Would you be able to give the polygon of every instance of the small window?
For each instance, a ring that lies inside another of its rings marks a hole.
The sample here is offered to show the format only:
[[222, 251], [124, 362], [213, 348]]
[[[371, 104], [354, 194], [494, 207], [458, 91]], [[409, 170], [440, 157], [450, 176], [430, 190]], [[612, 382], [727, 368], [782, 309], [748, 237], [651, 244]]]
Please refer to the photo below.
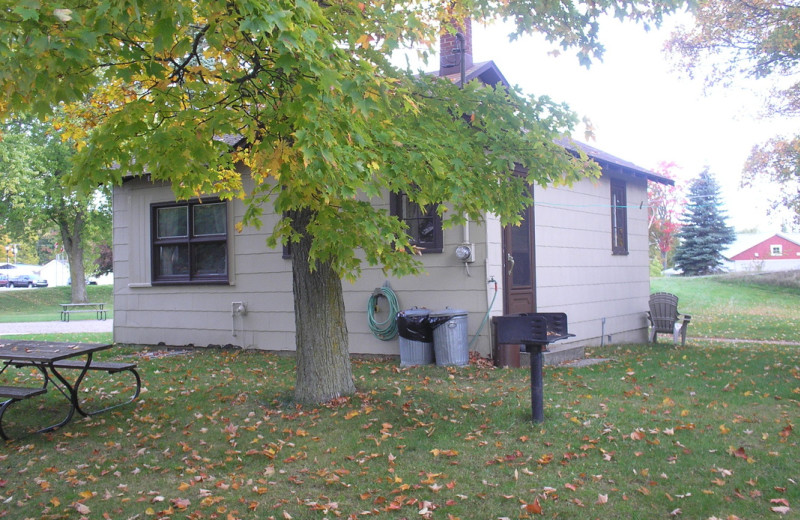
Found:
[[392, 193], [390, 200], [390, 210], [392, 215], [397, 217], [407, 225], [407, 232], [410, 237], [412, 245], [419, 247], [422, 253], [441, 253], [443, 249], [443, 239], [441, 219], [436, 210], [436, 204], [431, 204], [424, 208], [409, 200], [405, 193]]
[[215, 199], [184, 203], [156, 204], [152, 206], [152, 231], [151, 235], [152, 249], [152, 282], [159, 284], [200, 283], [228, 283], [227, 204]]
[[782, 256], [782, 245], [772, 245], [770, 247], [772, 257], [773, 256]]
[[627, 212], [626, 193], [626, 185], [624, 181], [615, 180], [611, 180], [611, 220], [612, 242], [612, 253], [615, 255], [624, 255], [628, 254]]

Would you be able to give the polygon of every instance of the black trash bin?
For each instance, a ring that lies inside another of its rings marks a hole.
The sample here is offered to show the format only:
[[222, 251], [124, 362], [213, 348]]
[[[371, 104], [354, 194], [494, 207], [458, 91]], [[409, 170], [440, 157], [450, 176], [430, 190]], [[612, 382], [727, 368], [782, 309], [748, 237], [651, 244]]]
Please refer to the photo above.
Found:
[[400, 359], [401, 366], [409, 366], [430, 364], [434, 363], [433, 330], [429, 320], [430, 310], [414, 308], [399, 312], [396, 317], [399, 337]]

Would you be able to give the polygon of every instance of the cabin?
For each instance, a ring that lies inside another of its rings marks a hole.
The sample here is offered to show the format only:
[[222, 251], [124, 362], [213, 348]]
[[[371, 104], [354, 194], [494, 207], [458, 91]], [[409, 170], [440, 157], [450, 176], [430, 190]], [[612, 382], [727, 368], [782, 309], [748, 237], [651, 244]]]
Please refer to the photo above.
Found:
[[726, 265], [730, 270], [738, 272], [781, 271], [800, 269], [800, 233], [748, 233], [738, 234], [735, 242], [722, 253], [727, 262]]
[[[416, 244], [424, 247], [424, 275], [400, 278], [386, 276], [380, 268], [365, 268], [356, 283], [343, 282], [350, 353], [358, 355], [399, 355], [398, 338], [386, 340], [374, 333], [368, 308], [372, 295], [387, 285], [398, 299], [399, 308], [455, 309], [466, 311], [471, 349], [484, 357], [493, 353], [490, 316], [528, 312], [566, 312], [573, 339], [552, 345], [550, 349], [582, 355], [582, 347], [614, 343], [647, 342], [647, 323], [645, 317], [649, 294], [648, 181], [671, 185], [673, 181], [587, 145], [565, 140], [562, 145], [575, 152], [580, 148], [602, 166], [602, 177], [583, 180], [570, 187], [532, 187], [535, 204], [526, 211], [522, 225], [504, 229], [492, 214], [458, 227], [444, 229], [435, 213], [430, 214], [389, 192], [378, 204], [405, 221]], [[281, 216], [265, 206], [262, 230], [248, 228], [236, 233], [233, 226], [245, 212], [241, 201], [204, 200], [175, 202], [170, 186], [142, 177], [128, 177], [113, 192], [114, 302], [114, 341], [122, 343], [208, 346], [227, 345], [274, 351], [294, 351], [295, 343], [291, 261], [281, 248], [269, 249], [264, 246], [268, 231]], [[447, 34], [441, 42], [442, 62], [438, 74], [453, 81], [479, 80], [492, 85], [508, 83], [493, 62], [472, 63], [469, 22], [462, 42]], [[201, 278], [190, 279], [180, 260], [190, 253], [196, 257]], [[446, 51], [460, 45], [457, 55]]]

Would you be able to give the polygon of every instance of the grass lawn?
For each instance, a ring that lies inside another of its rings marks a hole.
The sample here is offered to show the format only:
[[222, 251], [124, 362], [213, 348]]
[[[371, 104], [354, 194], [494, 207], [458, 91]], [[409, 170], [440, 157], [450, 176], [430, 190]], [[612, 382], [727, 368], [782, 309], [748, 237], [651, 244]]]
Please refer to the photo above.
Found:
[[[61, 303], [69, 303], [71, 299], [71, 289], [67, 286], [26, 289], [0, 289], [0, 323], [15, 322], [56, 321], [60, 320]], [[113, 287], [109, 285], [91, 285], [86, 287], [89, 301], [105, 303], [109, 319], [113, 318]], [[95, 319], [94, 313], [72, 315], [70, 320], [89, 319]]]
[[[692, 339], [683, 349], [668, 344], [612, 346], [591, 353], [608, 361], [587, 367], [545, 367], [545, 424], [530, 423], [529, 372], [525, 369], [494, 369], [480, 362], [463, 368], [399, 367], [396, 359], [354, 360], [357, 394], [323, 406], [305, 407], [291, 403], [295, 364], [291, 357], [254, 351], [208, 350], [162, 356], [162, 352], [120, 345], [102, 357], [138, 361], [146, 389], [136, 403], [90, 418], [76, 420], [54, 433], [24, 436], [0, 447], [0, 518], [156, 518], [282, 519], [385, 518], [389, 519], [648, 518], [800, 518], [800, 451], [796, 423], [800, 408], [800, 347], [762, 343], [741, 344]], [[46, 424], [65, 409], [55, 392], [11, 406], [4, 421], [10, 434]], [[122, 401], [130, 390], [130, 378], [91, 373], [84, 385], [88, 406]], [[694, 296], [689, 285], [673, 289], [698, 317], [692, 328], [706, 321], [710, 337], [724, 334], [709, 295]], [[780, 311], [761, 300], [739, 295], [744, 307], [760, 304], [769, 317]], [[19, 379], [34, 378], [33, 371], [18, 371]]]
[[651, 292], [663, 291], [671, 292], [679, 296], [679, 312], [693, 316], [688, 331], [690, 337], [707, 337], [800, 342], [800, 272], [793, 272], [795, 276], [774, 274], [758, 275], [745, 277], [737, 276], [722, 276], [691, 278], [659, 278], [651, 280]]

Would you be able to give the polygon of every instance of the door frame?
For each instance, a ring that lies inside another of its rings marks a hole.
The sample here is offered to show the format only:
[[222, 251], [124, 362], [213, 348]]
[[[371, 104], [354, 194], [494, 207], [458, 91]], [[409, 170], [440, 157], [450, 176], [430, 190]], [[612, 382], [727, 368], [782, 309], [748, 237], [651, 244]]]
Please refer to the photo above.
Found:
[[536, 312], [537, 308], [536, 293], [536, 267], [535, 244], [535, 213], [532, 204], [523, 211], [523, 219], [521, 226], [528, 228], [528, 244], [529, 248], [528, 255], [530, 259], [529, 272], [529, 283], [514, 287], [511, 271], [516, 260], [511, 260], [513, 247], [512, 240], [512, 226], [504, 226], [502, 233], [502, 258], [503, 280], [503, 314], [527, 313]]

